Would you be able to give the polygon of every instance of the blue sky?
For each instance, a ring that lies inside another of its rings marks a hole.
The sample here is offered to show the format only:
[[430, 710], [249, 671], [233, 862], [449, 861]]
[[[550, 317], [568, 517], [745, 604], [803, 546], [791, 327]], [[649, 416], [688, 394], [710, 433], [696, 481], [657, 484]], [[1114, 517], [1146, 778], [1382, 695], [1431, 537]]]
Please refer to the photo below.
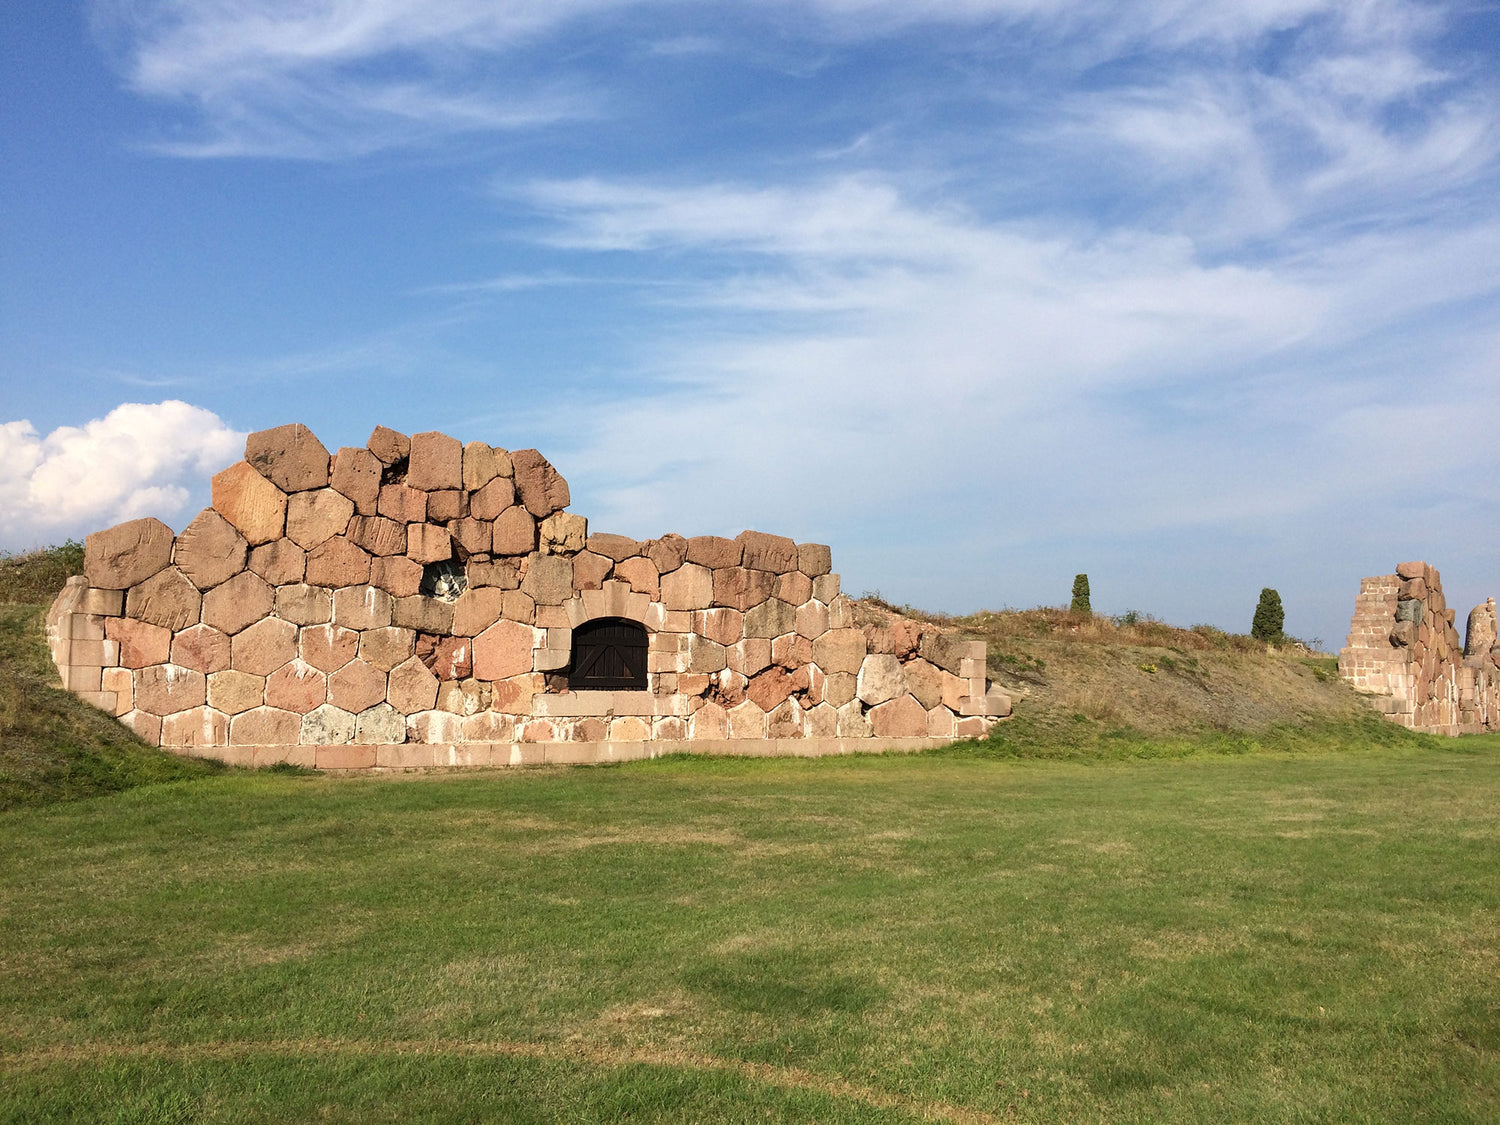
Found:
[[1246, 630], [1261, 585], [1281, 590], [1291, 632], [1341, 644], [1359, 579], [1412, 557], [1439, 565], [1459, 614], [1500, 587], [1500, 165], [1500, 8], [1491, 3], [958, 0], [781, 0], [712, 4], [642, 0], [115, 0], [7, 7], [0, 94], [0, 548], [22, 549], [149, 512], [180, 528], [206, 500], [206, 476], [237, 456], [244, 431], [304, 420], [331, 446], [362, 443], [375, 423], [543, 450], [562, 469], [593, 528], [641, 536], [764, 529], [831, 543], [847, 588], [950, 611], [1064, 602], [1076, 570], [1090, 573], [1096, 609]]

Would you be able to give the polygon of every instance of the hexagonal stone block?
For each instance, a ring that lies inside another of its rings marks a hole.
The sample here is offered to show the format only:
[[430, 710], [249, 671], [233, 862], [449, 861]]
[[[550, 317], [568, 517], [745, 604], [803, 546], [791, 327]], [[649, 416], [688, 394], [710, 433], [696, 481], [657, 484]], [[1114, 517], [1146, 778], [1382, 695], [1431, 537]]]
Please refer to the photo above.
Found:
[[264, 618], [236, 634], [232, 640], [232, 662], [235, 669], [257, 675], [268, 675], [297, 657], [298, 629], [292, 623], [276, 618]]
[[232, 745], [293, 745], [298, 742], [303, 715], [270, 707], [261, 706], [233, 716], [230, 721], [230, 740]]
[[202, 607], [202, 596], [195, 585], [176, 567], [168, 567], [130, 589], [126, 598], [126, 615], [141, 620], [170, 629], [175, 632], [199, 621]]
[[275, 596], [272, 587], [256, 573], [246, 570], [204, 594], [202, 613], [203, 623], [210, 625], [232, 636], [240, 632], [251, 624], [268, 616], [272, 611]]
[[202, 672], [170, 664], [163, 664], [140, 669], [135, 674], [135, 710], [162, 717], [203, 705], [206, 701], [206, 677]]
[[170, 656], [171, 663], [190, 668], [206, 674], [217, 672], [229, 668], [231, 660], [231, 644], [230, 637], [218, 629], [200, 623], [177, 633], [172, 642]]
[[205, 705], [175, 713], [162, 718], [161, 745], [179, 747], [200, 746], [207, 747], [226, 746], [229, 740], [229, 716]]
[[439, 686], [437, 677], [414, 655], [391, 671], [388, 682], [387, 698], [393, 707], [405, 716], [430, 709], [434, 706]]
[[360, 744], [400, 744], [406, 741], [406, 723], [404, 715], [388, 703], [382, 702], [359, 713], [356, 717], [355, 741]]
[[327, 487], [329, 479], [330, 458], [327, 450], [305, 425], [294, 423], [252, 433], [247, 438], [245, 460], [263, 476], [284, 492], [291, 493]]
[[260, 706], [264, 703], [266, 678], [233, 669], [228, 669], [209, 674], [207, 678], [207, 701], [208, 705], [232, 717]]
[[330, 488], [321, 488], [296, 493], [289, 497], [286, 520], [286, 537], [305, 549], [310, 551], [335, 536], [345, 534], [354, 515], [354, 502], [339, 492]]
[[284, 531], [287, 497], [285, 493], [248, 463], [241, 461], [211, 477], [212, 507], [234, 526], [251, 546], [280, 539]]
[[306, 745], [334, 745], [352, 742], [356, 724], [355, 715], [331, 704], [324, 704], [304, 716], [298, 741]]
[[333, 624], [304, 627], [300, 632], [299, 653], [302, 660], [325, 673], [332, 673], [356, 657], [360, 635], [356, 632]]
[[324, 703], [328, 697], [328, 678], [322, 671], [303, 660], [297, 659], [282, 666], [268, 676], [266, 680], [266, 702], [269, 706], [304, 715]]
[[245, 569], [248, 552], [248, 543], [234, 526], [213, 508], [203, 509], [176, 539], [173, 554], [173, 562], [193, 583], [199, 590], [210, 590]]
[[354, 659], [328, 677], [328, 701], [345, 710], [356, 713], [363, 712], [386, 699], [387, 688], [387, 673], [359, 659]]
[[171, 563], [174, 537], [170, 527], [156, 519], [147, 518], [129, 521], [87, 536], [85, 541], [84, 573], [90, 587], [121, 590], [141, 584]]

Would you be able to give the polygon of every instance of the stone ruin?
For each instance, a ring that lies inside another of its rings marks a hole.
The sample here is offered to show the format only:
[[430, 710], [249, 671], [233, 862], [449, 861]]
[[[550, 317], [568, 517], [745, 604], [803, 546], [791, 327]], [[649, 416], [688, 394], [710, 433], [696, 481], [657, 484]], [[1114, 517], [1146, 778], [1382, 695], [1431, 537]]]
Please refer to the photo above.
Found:
[[813, 754], [927, 746], [982, 733], [1011, 710], [1009, 699], [986, 681], [986, 646], [904, 618], [884, 627], [856, 628], [827, 547], [749, 530], [734, 538], [669, 535], [647, 541], [589, 532], [585, 518], [568, 512], [569, 485], [537, 450], [509, 451], [432, 432], [409, 437], [378, 426], [366, 446], [329, 453], [307, 427], [295, 424], [250, 434], [244, 459], [212, 477], [212, 503], [178, 535], [155, 518], [134, 520], [86, 537], [85, 572], [62, 591], [46, 618], [49, 644], [65, 686], [121, 720], [149, 743], [242, 764], [296, 763], [327, 769], [613, 760], [672, 752]]
[[1339, 656], [1339, 674], [1359, 691], [1370, 696], [1376, 708], [1393, 721], [1417, 731], [1453, 735], [1500, 729], [1500, 645], [1496, 645], [1496, 604], [1493, 598], [1474, 608], [1468, 617], [1466, 642], [1459, 644], [1455, 611], [1446, 606], [1438, 570], [1421, 561], [1398, 564], [1395, 574], [1362, 579], [1347, 644]]

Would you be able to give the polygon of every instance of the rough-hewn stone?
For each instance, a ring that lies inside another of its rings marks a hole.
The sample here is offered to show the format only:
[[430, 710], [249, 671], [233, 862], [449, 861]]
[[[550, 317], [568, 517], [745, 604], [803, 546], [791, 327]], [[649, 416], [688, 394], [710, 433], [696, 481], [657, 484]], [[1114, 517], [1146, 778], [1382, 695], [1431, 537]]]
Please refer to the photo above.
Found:
[[644, 548], [640, 542], [625, 536], [609, 533], [594, 533], [587, 538], [587, 549], [591, 552], [617, 562], [642, 554]]
[[772, 598], [750, 608], [745, 615], [744, 629], [746, 638], [774, 638], [796, 631], [796, 608], [778, 599]]
[[679, 611], [707, 609], [714, 603], [714, 572], [702, 566], [689, 562], [661, 578], [660, 586], [660, 601], [667, 609]]
[[300, 630], [298, 651], [302, 660], [323, 672], [330, 673], [342, 667], [356, 656], [359, 642], [359, 633], [331, 624], [304, 627]]
[[207, 674], [217, 672], [229, 668], [231, 659], [231, 646], [230, 637], [217, 629], [200, 623], [189, 627], [173, 636], [169, 662]]
[[162, 721], [161, 745], [171, 747], [214, 747], [227, 745], [229, 738], [229, 716], [205, 705], [181, 712], [164, 717]]
[[442, 681], [452, 681], [467, 678], [473, 674], [473, 638], [466, 636], [439, 636], [423, 635], [417, 639], [416, 656]]
[[135, 672], [135, 709], [162, 717], [203, 705], [206, 701], [206, 676], [200, 671], [171, 664], [158, 664], [141, 669]]
[[685, 561], [714, 570], [729, 567], [738, 567], [742, 563], [744, 547], [742, 541], [716, 536], [697, 536], [687, 539]]
[[332, 488], [321, 488], [295, 493], [289, 497], [286, 521], [286, 536], [299, 546], [310, 551], [336, 535], [342, 535], [347, 529], [354, 514], [354, 504], [350, 499]]
[[473, 644], [473, 673], [476, 678], [489, 681], [503, 680], [532, 671], [533, 650], [536, 646], [536, 633], [532, 627], [509, 621], [501, 621], [491, 626], [476, 637]]
[[234, 526], [251, 546], [277, 540], [283, 535], [288, 495], [242, 460], [211, 477], [211, 506]]
[[275, 593], [275, 613], [281, 618], [300, 626], [327, 623], [332, 620], [332, 594], [327, 588], [298, 583], [278, 588]]
[[687, 559], [688, 540], [680, 535], [670, 533], [657, 539], [648, 541], [644, 546], [645, 556], [649, 558], [660, 574], [668, 573], [680, 567]]
[[524, 507], [513, 505], [502, 512], [495, 520], [492, 534], [493, 554], [503, 556], [515, 556], [524, 555], [536, 549], [537, 537], [536, 521]]
[[247, 568], [273, 586], [301, 582], [305, 574], [306, 552], [287, 539], [278, 539], [251, 548], [248, 559]]
[[475, 555], [488, 555], [492, 549], [493, 524], [471, 517], [466, 517], [452, 522], [449, 526], [450, 532], [460, 551], [460, 557], [466, 558]]
[[358, 653], [360, 659], [383, 671], [388, 672], [413, 654], [416, 634], [414, 630], [397, 626], [365, 630], [361, 635]]
[[225, 669], [207, 675], [207, 704], [231, 717], [260, 706], [264, 703], [265, 687], [265, 678], [235, 669]]
[[91, 587], [113, 590], [124, 590], [144, 582], [167, 567], [172, 560], [174, 538], [170, 527], [155, 518], [145, 518], [126, 522], [85, 537], [84, 574]]
[[516, 504], [516, 496], [513, 482], [503, 477], [495, 477], [472, 495], [470, 503], [470, 514], [475, 518], [492, 522], [503, 512]]
[[128, 617], [106, 619], [104, 626], [106, 638], [118, 642], [120, 666], [127, 668], [140, 668], [155, 664], [165, 663], [168, 659], [173, 635], [170, 629]]
[[429, 491], [427, 505], [427, 522], [449, 525], [458, 520], [470, 515], [467, 493], [460, 490], [446, 490]]
[[832, 564], [830, 548], [826, 545], [811, 543], [797, 544], [798, 570], [812, 579], [830, 574]]
[[695, 630], [701, 635], [717, 643], [728, 646], [736, 644], [744, 638], [744, 615], [737, 610], [728, 608], [714, 608], [708, 610], [696, 611], [693, 618]]
[[233, 716], [230, 722], [230, 742], [234, 745], [280, 745], [298, 743], [303, 715], [266, 706], [260, 706]]
[[246, 444], [245, 460], [262, 475], [286, 493], [325, 488], [329, 482], [330, 459], [329, 452], [304, 424], [293, 423], [249, 434]]
[[410, 451], [410, 438], [406, 435], [384, 426], [375, 426], [367, 442], [367, 447], [376, 458], [385, 466], [393, 466], [408, 459]]
[[126, 597], [126, 614], [131, 617], [167, 628], [175, 632], [199, 621], [202, 607], [202, 595], [189, 579], [176, 567], [168, 567], [130, 589]]
[[407, 539], [406, 524], [381, 516], [356, 516], [349, 521], [346, 535], [348, 539], [363, 550], [378, 558], [405, 555]]
[[201, 621], [232, 636], [272, 612], [274, 601], [273, 587], [257, 574], [246, 570], [211, 590], [203, 597]]
[[866, 656], [858, 675], [858, 698], [867, 705], [872, 707], [886, 702], [908, 693], [908, 686], [899, 661], [894, 655], [878, 653]]
[[733, 608], [742, 612], [747, 611], [763, 603], [774, 595], [777, 587], [777, 576], [771, 572], [740, 567], [728, 567], [715, 570], [713, 574], [713, 602], [717, 605]]
[[503, 611], [506, 591], [491, 586], [465, 590], [454, 604], [452, 632], [457, 636], [474, 637], [499, 619]]
[[327, 682], [328, 701], [345, 710], [358, 713], [376, 705], [385, 699], [387, 687], [387, 672], [356, 658], [329, 676]]
[[353, 503], [357, 514], [365, 516], [376, 515], [383, 465], [367, 448], [343, 447], [334, 455], [330, 475], [330, 485]]
[[[870, 726], [875, 737], [918, 737], [927, 735], [928, 711], [910, 694], [905, 693], [872, 707], [869, 713]], [[870, 658], [878, 660], [883, 658], [878, 656]]]
[[393, 605], [393, 624], [420, 632], [442, 634], [451, 632], [453, 621], [453, 605], [435, 598], [420, 596], [397, 598]]
[[901, 667], [910, 692], [926, 710], [931, 710], [941, 705], [943, 700], [943, 670], [920, 658], [915, 658], [908, 661]]
[[798, 571], [792, 571], [778, 576], [775, 597], [794, 606], [801, 606], [812, 598], [812, 579]]
[[300, 733], [300, 742], [312, 745], [335, 745], [352, 742], [357, 721], [353, 714], [330, 703], [326, 703], [303, 716]]
[[440, 432], [429, 431], [412, 435], [410, 439], [407, 482], [410, 487], [425, 491], [463, 489], [463, 448], [458, 440]]
[[516, 490], [520, 501], [532, 515], [540, 519], [567, 507], [571, 500], [567, 483], [552, 465], [535, 449], [515, 450], [511, 455]]
[[660, 592], [659, 575], [657, 569], [648, 557], [632, 557], [616, 564], [613, 571], [614, 577], [627, 582], [635, 592], [644, 594], [653, 600], [659, 600]]
[[248, 553], [248, 543], [225, 518], [211, 507], [199, 513], [176, 539], [172, 557], [174, 563], [200, 591], [206, 591], [222, 583], [245, 569]]
[[831, 630], [813, 641], [813, 660], [825, 673], [858, 673], [866, 655], [865, 637], [859, 629], [845, 629]]
[[282, 666], [268, 676], [266, 682], [266, 702], [269, 706], [304, 715], [323, 704], [327, 698], [328, 678], [324, 672], [298, 658]]
[[537, 556], [532, 561], [519, 588], [539, 605], [559, 605], [571, 598], [573, 591], [573, 562], [571, 558], [559, 556]]
[[355, 742], [366, 745], [373, 744], [397, 744], [405, 742], [406, 726], [404, 715], [388, 703], [382, 702], [359, 713], [356, 718]]
[[785, 574], [798, 568], [798, 550], [794, 541], [785, 537], [747, 530], [737, 537], [743, 548], [743, 566], [753, 569], [767, 571], [777, 574]]
[[392, 670], [389, 675], [387, 699], [396, 710], [407, 715], [431, 709], [435, 703], [438, 687], [438, 678], [414, 655]]
[[612, 574], [614, 563], [610, 558], [586, 551], [574, 556], [574, 591], [593, 590], [601, 589], [604, 581]]
[[390, 594], [379, 588], [372, 585], [341, 588], [333, 594], [332, 623], [356, 631], [381, 628], [391, 625], [393, 600]]
[[377, 515], [403, 524], [424, 522], [427, 517], [428, 494], [399, 483], [389, 483], [382, 485], [377, 502]]
[[587, 521], [583, 516], [564, 512], [556, 512], [541, 521], [539, 529], [539, 549], [544, 553], [563, 555], [575, 555], [583, 550], [587, 537]]
[[508, 450], [494, 448], [482, 441], [472, 441], [463, 446], [463, 487], [470, 492], [475, 492], [483, 488], [497, 477], [510, 477], [512, 472]]
[[446, 560], [452, 556], [452, 542], [451, 535], [447, 528], [432, 524], [408, 524], [407, 533], [407, 556], [417, 562], [424, 564]]
[[369, 583], [386, 591], [396, 598], [410, 597], [419, 593], [423, 576], [422, 565], [405, 556], [403, 543], [403, 555], [372, 558]]
[[367, 584], [369, 580], [371, 559], [369, 554], [345, 537], [335, 535], [308, 553], [304, 579], [308, 584], [334, 588]]

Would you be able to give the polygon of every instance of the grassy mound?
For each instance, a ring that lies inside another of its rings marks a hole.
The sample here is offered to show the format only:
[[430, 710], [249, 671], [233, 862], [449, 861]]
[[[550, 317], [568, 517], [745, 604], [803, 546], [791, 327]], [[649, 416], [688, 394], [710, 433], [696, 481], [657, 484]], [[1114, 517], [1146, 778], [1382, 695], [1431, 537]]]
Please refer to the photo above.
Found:
[[143, 785], [207, 776], [225, 770], [218, 762], [184, 759], [146, 745], [125, 727], [62, 688], [47, 651], [42, 627], [47, 607], [70, 575], [81, 571], [82, 549], [73, 544], [0, 561], [0, 810], [82, 798]]

